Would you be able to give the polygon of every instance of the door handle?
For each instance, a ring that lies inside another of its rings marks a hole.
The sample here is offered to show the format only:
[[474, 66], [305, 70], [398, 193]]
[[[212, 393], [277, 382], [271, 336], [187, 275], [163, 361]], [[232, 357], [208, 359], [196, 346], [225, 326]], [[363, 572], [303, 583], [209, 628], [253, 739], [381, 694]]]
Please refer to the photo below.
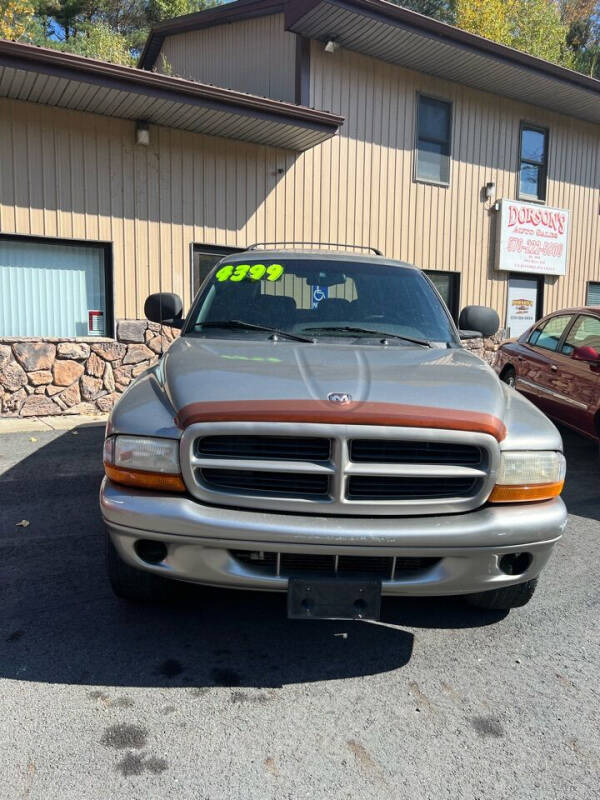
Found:
[[554, 364], [551, 365], [551, 369], [554, 373], [555, 372], [558, 370], [558, 366]]

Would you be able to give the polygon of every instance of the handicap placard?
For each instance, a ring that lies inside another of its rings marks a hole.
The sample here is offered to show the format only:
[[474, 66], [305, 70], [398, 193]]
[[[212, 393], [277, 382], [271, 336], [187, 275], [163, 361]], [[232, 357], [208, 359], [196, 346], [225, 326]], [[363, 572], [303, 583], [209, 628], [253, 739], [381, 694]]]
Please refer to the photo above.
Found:
[[328, 286], [311, 285], [312, 305], [312, 309], [316, 309], [321, 301], [328, 298]]

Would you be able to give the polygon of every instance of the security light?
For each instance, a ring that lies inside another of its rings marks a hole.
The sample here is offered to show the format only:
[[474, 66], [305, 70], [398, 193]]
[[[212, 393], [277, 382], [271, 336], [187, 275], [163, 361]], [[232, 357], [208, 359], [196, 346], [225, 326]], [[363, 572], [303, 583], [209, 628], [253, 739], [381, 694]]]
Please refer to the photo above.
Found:
[[149, 127], [147, 123], [142, 121], [138, 121], [136, 125], [136, 143], [139, 145], [148, 146], [150, 142]]

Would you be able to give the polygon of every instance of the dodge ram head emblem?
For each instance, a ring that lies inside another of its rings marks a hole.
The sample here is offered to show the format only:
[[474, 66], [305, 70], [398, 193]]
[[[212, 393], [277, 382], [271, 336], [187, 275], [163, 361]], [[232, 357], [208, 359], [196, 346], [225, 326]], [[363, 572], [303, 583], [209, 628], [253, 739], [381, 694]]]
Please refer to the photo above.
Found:
[[339, 405], [343, 405], [348, 404], [352, 402], [352, 396], [347, 393], [336, 392], [332, 392], [328, 394], [328, 398], [329, 402]]

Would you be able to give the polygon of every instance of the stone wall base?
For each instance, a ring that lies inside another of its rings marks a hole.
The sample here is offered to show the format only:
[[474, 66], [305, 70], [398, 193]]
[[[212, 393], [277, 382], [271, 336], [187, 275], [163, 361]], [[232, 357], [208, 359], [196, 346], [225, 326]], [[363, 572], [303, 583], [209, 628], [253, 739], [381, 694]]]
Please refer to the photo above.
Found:
[[478, 338], [464, 341], [463, 346], [484, 360], [491, 366], [494, 367], [497, 359], [497, 352], [501, 345], [508, 340], [504, 330], [500, 330], [497, 334], [489, 338]]
[[74, 339], [38, 338], [0, 338], [0, 416], [23, 417], [69, 414], [91, 414], [110, 411], [115, 401], [133, 379], [158, 360], [160, 353], [165, 351], [179, 332], [171, 328], [142, 320], [122, 320], [117, 323], [117, 339], [91, 337]]
[[[110, 411], [116, 400], [132, 380], [157, 361], [160, 353], [165, 351], [180, 331], [142, 320], [122, 320], [117, 323], [117, 340], [96, 338], [72, 339], [35, 338], [26, 339], [0, 338], [0, 416], [25, 417], [70, 414], [92, 414]], [[465, 340], [464, 346], [493, 366], [499, 346], [505, 339], [502, 332], [489, 339]]]

